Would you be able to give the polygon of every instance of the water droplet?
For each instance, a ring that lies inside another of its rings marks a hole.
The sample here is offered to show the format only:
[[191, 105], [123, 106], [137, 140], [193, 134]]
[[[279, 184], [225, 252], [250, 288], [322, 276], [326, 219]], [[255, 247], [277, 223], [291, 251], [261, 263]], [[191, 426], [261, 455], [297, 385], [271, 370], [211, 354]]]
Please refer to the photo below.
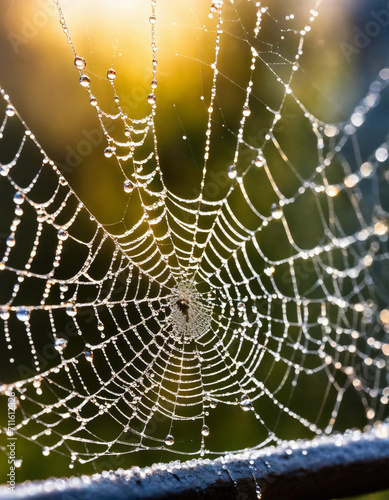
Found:
[[217, 406], [217, 402], [216, 400], [212, 400], [211, 398], [210, 403], [210, 408], [216, 408]]
[[264, 269], [264, 273], [268, 276], [271, 276], [275, 271], [275, 270], [274, 266], [269, 266], [271, 267], [267, 267]]
[[66, 339], [62, 338], [57, 338], [55, 341], [54, 345], [56, 350], [60, 352], [62, 352], [67, 346], [68, 342]]
[[68, 285], [65, 283], [61, 283], [59, 287], [61, 292], [66, 292], [68, 289]]
[[230, 165], [228, 169], [228, 175], [230, 179], [235, 179], [237, 176], [237, 170], [235, 165]]
[[10, 117], [14, 116], [16, 112], [15, 108], [11, 105], [10, 104], [6, 106], [6, 110], [5, 111], [7, 116]]
[[77, 56], [74, 61], [74, 63], [75, 67], [79, 70], [84, 70], [86, 66], [86, 61], [81, 57]]
[[124, 181], [123, 188], [126, 193], [131, 193], [133, 191], [134, 187], [133, 183], [129, 180], [128, 179]]
[[317, 320], [318, 324], [320, 324], [324, 326], [327, 326], [329, 324], [329, 320], [327, 316], [320, 315]]
[[94, 361], [93, 360], [93, 352], [88, 349], [87, 348], [84, 352], [85, 359], [90, 362]]
[[6, 242], [6, 245], [9, 247], [14, 247], [16, 243], [15, 237], [12, 235], [11, 235], [7, 238]]
[[256, 489], [256, 496], [257, 500], [261, 500], [262, 498], [262, 493], [261, 489], [257, 484]]
[[64, 229], [59, 229], [57, 235], [58, 235], [58, 239], [63, 241], [67, 239], [68, 238], [68, 234], [67, 231], [63, 230]]
[[345, 178], [344, 182], [346, 186], [347, 187], [351, 188], [358, 184], [359, 180], [359, 179], [358, 175], [354, 174], [350, 174]]
[[251, 109], [247, 106], [246, 105], [243, 109], [243, 114], [246, 118], [247, 117], [251, 115]]
[[18, 459], [14, 460], [14, 465], [16, 468], [20, 468], [23, 462], [23, 460], [21, 459]]
[[97, 107], [98, 102], [96, 98], [93, 95], [90, 99], [90, 104], [95, 107], [96, 105]]
[[207, 425], [203, 425], [201, 431], [202, 436], [207, 437], [205, 436], [209, 436], [210, 432], [209, 427]]
[[3, 308], [1, 309], [0, 310], [0, 317], [2, 320], [6, 320], [9, 319], [10, 314], [8, 309], [7, 308]]
[[28, 310], [23, 308], [21, 308], [16, 312], [16, 316], [18, 320], [22, 322], [26, 322], [29, 320], [30, 314]]
[[23, 209], [19, 206], [16, 206], [15, 211], [15, 215], [20, 216], [22, 216], [24, 212], [23, 213]]
[[42, 453], [45, 456], [49, 456], [50, 454], [50, 448], [46, 446], [44, 448], [43, 446]]
[[281, 208], [275, 203], [274, 202], [271, 206], [271, 212], [274, 219], [279, 219], [281, 218], [283, 213]]
[[326, 194], [330, 197], [335, 197], [337, 196], [339, 192], [339, 188], [337, 186], [333, 185], [327, 185], [325, 189]]
[[108, 70], [107, 75], [108, 80], [109, 80], [113, 81], [112, 80], [116, 79], [116, 71], [112, 68]]
[[77, 309], [74, 304], [69, 304], [66, 308], [66, 312], [68, 316], [72, 317], [76, 316], [77, 312]]
[[388, 234], [388, 223], [384, 220], [380, 220], [382, 221], [378, 221], [374, 226], [374, 230], [375, 234], [379, 236], [384, 236], [387, 232]]
[[84, 87], [89, 87], [90, 85], [90, 78], [86, 75], [81, 75], [79, 81], [80, 85]]
[[360, 168], [360, 172], [363, 177], [366, 178], [370, 176], [373, 172], [374, 169], [372, 164], [368, 162], [364, 162], [361, 166]]
[[376, 159], [380, 162], [384, 162], [388, 159], [389, 155], [389, 153], [387, 147], [381, 147], [377, 149], [375, 153]]
[[247, 395], [243, 395], [241, 398], [240, 403], [241, 409], [244, 411], [248, 411], [252, 409], [252, 404], [250, 399]]
[[131, 130], [128, 128], [126, 128], [124, 133], [126, 137], [131, 137]]
[[19, 205], [23, 204], [24, 200], [24, 197], [22, 193], [20, 192], [16, 192], [13, 198], [14, 203], [18, 205]]
[[104, 153], [105, 157], [110, 158], [114, 153], [114, 149], [111, 147], [109, 146], [105, 148]]
[[153, 14], [153, 16], [150, 16], [149, 21], [151, 24], [155, 24], [156, 22], [156, 18]]
[[104, 329], [104, 325], [100, 320], [97, 325], [97, 329], [100, 331], [103, 331]]
[[148, 103], [152, 105], [153, 106], [157, 105], [156, 104], [156, 96], [152, 93], [150, 94], [149, 94], [147, 99]]
[[166, 446], [172, 446], [174, 443], [174, 438], [171, 434], [167, 435], [164, 441]]

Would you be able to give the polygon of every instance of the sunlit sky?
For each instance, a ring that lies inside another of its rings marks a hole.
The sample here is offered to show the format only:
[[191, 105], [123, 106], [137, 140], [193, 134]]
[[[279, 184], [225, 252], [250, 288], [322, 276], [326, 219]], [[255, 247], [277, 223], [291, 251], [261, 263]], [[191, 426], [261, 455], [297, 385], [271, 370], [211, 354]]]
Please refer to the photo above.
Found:
[[[73, 148], [83, 137], [83, 131], [97, 127], [96, 112], [90, 105], [86, 91], [78, 84], [79, 74], [73, 64], [74, 56], [61, 27], [57, 10], [52, 0], [15, 0], [2, 3], [0, 10], [0, 58], [2, 70], [1, 83], [10, 94], [14, 103], [49, 155], [57, 162], [64, 164], [67, 148]], [[109, 110], [112, 105], [112, 94], [106, 75], [109, 68], [114, 67], [117, 74], [115, 83], [119, 97], [130, 103], [132, 117], [139, 118], [148, 112], [147, 101], [152, 75], [151, 26], [149, 20], [151, 13], [151, 2], [143, 0], [61, 0], [61, 5], [76, 53], [87, 61], [86, 71], [91, 78], [93, 90], [102, 108]], [[184, 134], [184, 129], [194, 130], [197, 126], [204, 127], [206, 114], [199, 115], [199, 111], [205, 111], [210, 96], [211, 66], [215, 56], [216, 19], [208, 18], [211, 1], [183, 0], [158, 0], [157, 5], [157, 89], [159, 126], [165, 123], [163, 115], [169, 107], [175, 110], [165, 115], [172, 132], [172, 142]], [[344, 62], [336, 37], [341, 36], [347, 26], [345, 22], [349, 1], [328, 0], [323, 2], [320, 23], [315, 23], [307, 41], [309, 45], [304, 70], [303, 90], [311, 101], [314, 114], [331, 111], [338, 112], [337, 106], [328, 103], [338, 103], [341, 95], [343, 101], [353, 101], [352, 88], [345, 95], [341, 70]], [[249, 52], [249, 46], [232, 31], [240, 25], [228, 1], [223, 12], [225, 33], [221, 45], [225, 64], [220, 69], [220, 85], [226, 82], [239, 89], [238, 79], [241, 66], [248, 67], [241, 55], [244, 51]], [[290, 11], [307, 13], [306, 4], [313, 7], [313, 0], [294, 0], [286, 4], [276, 4], [286, 12], [275, 12], [281, 20]], [[235, 5], [240, 8], [251, 3], [236, 0]], [[349, 78], [354, 73], [350, 65], [345, 71]], [[327, 40], [328, 45], [320, 44], [323, 39]], [[245, 22], [253, 22], [249, 15]], [[244, 97], [243, 87], [239, 97]], [[199, 100], [204, 93], [205, 101]]]

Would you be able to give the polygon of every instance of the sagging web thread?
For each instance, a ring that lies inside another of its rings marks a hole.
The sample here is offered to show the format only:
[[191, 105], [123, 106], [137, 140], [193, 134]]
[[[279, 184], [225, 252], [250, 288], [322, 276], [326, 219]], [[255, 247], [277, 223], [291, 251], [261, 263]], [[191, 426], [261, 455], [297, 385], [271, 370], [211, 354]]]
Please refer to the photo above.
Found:
[[[150, 7], [152, 81], [148, 101], [151, 111], [142, 119], [131, 119], [123, 110], [115, 86], [116, 72], [112, 67], [107, 73], [118, 112], [104, 112], [93, 92], [93, 76], [88, 74], [86, 60], [77, 53], [59, 1], [55, 0], [66, 37], [72, 49], [80, 84], [85, 88], [107, 141], [105, 156], [115, 161], [123, 176], [123, 190], [128, 196], [127, 212], [135, 219], [119, 234], [113, 235], [91, 215], [51, 159], [47, 156], [3, 89], [4, 119], [0, 130], [3, 143], [11, 133], [20, 140], [12, 158], [1, 163], [5, 237], [1, 241], [2, 349], [6, 355], [7, 378], [0, 387], [3, 397], [16, 393], [17, 418], [16, 433], [40, 444], [44, 456], [56, 451], [71, 456], [71, 461], [88, 462], [102, 455], [164, 449], [191, 456], [227, 452], [217, 442], [212, 450], [212, 436], [226, 434], [222, 422], [230, 410], [237, 428], [243, 415], [251, 414], [256, 430], [249, 445], [258, 447], [292, 437], [313, 436], [335, 430], [345, 397], [351, 396], [354, 415], [346, 424], [360, 426], [387, 418], [389, 395], [388, 379], [389, 327], [388, 291], [382, 276], [387, 268], [388, 212], [384, 201], [388, 194], [388, 138], [362, 158], [357, 147], [371, 115], [388, 88], [389, 70], [384, 67], [348, 120], [337, 125], [324, 123], [312, 115], [292, 90], [305, 40], [317, 18], [320, 1], [305, 9], [304, 23], [298, 29], [284, 28], [285, 20], [275, 20], [271, 7], [248, 1], [244, 5], [256, 15], [250, 33], [232, 2], [213, 1], [210, 12], [214, 35], [214, 56], [209, 94], [203, 97], [208, 118], [205, 129], [202, 176], [197, 197], [184, 198], [166, 187], [158, 146], [157, 30], [159, 13], [153, 0]], [[228, 15], [241, 26], [250, 55], [250, 68], [236, 129], [228, 131], [234, 148], [226, 175], [228, 185], [220, 197], [209, 196], [209, 173], [221, 128], [227, 131], [218, 113], [218, 92], [223, 83], [218, 64], [229, 32], [224, 30]], [[309, 173], [291, 159], [277, 129], [288, 103], [295, 107], [316, 147]], [[256, 98], [259, 67], [267, 69], [280, 97], [270, 106]], [[266, 135], [259, 146], [246, 131], [259, 112], [267, 119]], [[296, 231], [310, 213], [314, 212], [318, 222], [316, 238], [302, 240]], [[281, 187], [272, 163], [281, 164], [293, 190]], [[262, 28], [271, 23], [276, 41], [270, 45], [261, 39]], [[114, 138], [108, 133], [107, 120], [121, 124], [122, 139]], [[295, 49], [293, 57], [282, 55], [282, 39]], [[278, 250], [268, 249], [273, 239]]]

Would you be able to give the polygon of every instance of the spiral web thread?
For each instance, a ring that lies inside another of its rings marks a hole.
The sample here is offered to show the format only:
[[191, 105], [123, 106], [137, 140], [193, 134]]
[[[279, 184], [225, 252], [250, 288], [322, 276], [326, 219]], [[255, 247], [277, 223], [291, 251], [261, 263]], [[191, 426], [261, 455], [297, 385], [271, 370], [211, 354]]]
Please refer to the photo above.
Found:
[[[104, 153], [121, 169], [128, 210], [135, 219], [120, 234], [112, 235], [89, 212], [51, 159], [49, 159], [3, 89], [2, 143], [11, 135], [19, 141], [11, 159], [1, 158], [1, 187], [4, 205], [0, 254], [2, 352], [7, 354], [1, 395], [16, 394], [16, 433], [41, 445], [44, 456], [56, 451], [82, 463], [106, 454], [120, 455], [143, 450], [168, 450], [187, 455], [208, 455], [230, 451], [217, 445], [212, 450], [212, 435], [225, 432], [220, 422], [230, 410], [235, 427], [247, 415], [254, 423], [253, 441], [239, 443], [233, 448], [258, 447], [288, 439], [329, 433], [344, 426], [360, 426], [384, 420], [388, 415], [389, 319], [387, 277], [388, 247], [388, 137], [361, 154], [359, 144], [371, 122], [371, 115], [386, 97], [389, 69], [383, 68], [347, 121], [335, 125], [322, 122], [310, 113], [293, 91], [294, 78], [302, 70], [299, 61], [312, 24], [318, 21], [320, 2], [306, 3], [302, 26], [284, 29], [285, 20], [275, 20], [271, 8], [250, 1], [244, 2], [256, 17], [248, 33], [233, 2], [213, 2], [210, 13], [215, 42], [210, 93], [203, 98], [208, 119], [204, 137], [203, 172], [197, 195], [186, 199], [166, 187], [158, 151], [158, 99], [156, 62], [158, 11], [153, 0], [150, 9], [153, 78], [148, 99], [150, 113], [142, 119], [131, 119], [123, 110], [115, 86], [116, 71], [107, 71], [118, 113], [104, 112], [93, 94], [93, 76], [88, 75], [85, 60], [77, 53], [59, 1], [54, 0], [84, 86], [108, 142]], [[241, 23], [251, 62], [236, 129], [228, 131], [235, 147], [224, 175], [228, 185], [217, 199], [207, 195], [212, 152], [222, 125], [217, 113], [218, 91], [223, 81], [218, 69], [225, 38], [225, 12]], [[276, 128], [289, 102], [294, 106], [316, 147], [309, 172], [291, 159]], [[256, 144], [245, 130], [255, 117], [258, 65], [267, 68], [279, 95], [276, 105], [259, 104], [268, 124], [262, 144]], [[317, 237], [301, 239], [296, 230], [311, 212], [317, 217]], [[262, 27], [271, 22], [278, 38], [273, 45], [261, 41]], [[273, 161], [282, 164], [282, 170], [291, 182], [286, 190], [274, 173]], [[122, 140], [110, 136], [106, 120], [122, 125]], [[283, 55], [281, 41], [285, 35], [295, 49], [293, 57]], [[265, 186], [269, 194], [264, 203], [254, 186]], [[341, 411], [349, 412], [346, 424], [339, 424]], [[353, 402], [350, 410], [343, 410], [347, 397]], [[273, 239], [278, 250], [268, 248]]]

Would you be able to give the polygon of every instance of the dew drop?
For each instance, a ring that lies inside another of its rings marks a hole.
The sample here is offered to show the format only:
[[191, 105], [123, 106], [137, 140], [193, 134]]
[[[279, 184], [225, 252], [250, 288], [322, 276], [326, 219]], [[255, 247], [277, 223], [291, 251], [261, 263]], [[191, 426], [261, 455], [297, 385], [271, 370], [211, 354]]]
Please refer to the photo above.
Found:
[[93, 360], [93, 353], [88, 349], [87, 348], [84, 352], [85, 359], [90, 362], [94, 361]]
[[251, 115], [251, 109], [247, 106], [246, 105], [243, 109], [243, 116], [247, 117]]
[[13, 198], [13, 202], [18, 205], [19, 205], [23, 204], [24, 200], [24, 197], [22, 193], [20, 192], [16, 192]]
[[5, 111], [7, 116], [10, 117], [14, 116], [16, 112], [15, 108], [11, 105], [10, 104], [6, 106], [6, 110]]
[[361, 166], [360, 168], [360, 172], [363, 177], [366, 178], [370, 176], [372, 174], [373, 170], [373, 166], [372, 164], [368, 162], [364, 162]]
[[271, 276], [275, 271], [275, 270], [274, 266], [269, 266], [271, 267], [267, 267], [264, 269], [264, 273], [268, 276]]
[[201, 431], [202, 436], [206, 437], [209, 436], [210, 432], [209, 427], [207, 425], [203, 425]]
[[57, 338], [55, 341], [54, 346], [57, 351], [62, 352], [67, 346], [68, 342], [66, 339], [62, 338]]
[[326, 185], [325, 191], [328, 196], [333, 198], [337, 196], [339, 192], [339, 188], [337, 186], [333, 185], [328, 185], [327, 187]]
[[387, 232], [388, 234], [388, 225], [387, 221], [383, 220], [379, 221], [374, 225], [374, 230], [375, 234], [379, 236], [384, 236]]
[[116, 79], [116, 71], [112, 68], [108, 70], [107, 75], [108, 80], [109, 80], [113, 81], [112, 80]]
[[380, 162], [384, 162], [388, 159], [389, 155], [389, 153], [387, 147], [381, 147], [377, 149], [375, 153], [376, 159]]
[[96, 107], [98, 102], [97, 100], [93, 95], [90, 99], [90, 104], [95, 107], [95, 105]]
[[58, 235], [58, 239], [62, 241], [66, 240], [68, 237], [68, 232], [62, 229], [59, 229], [57, 235]]
[[66, 314], [71, 317], [72, 317], [76, 316], [77, 312], [77, 309], [74, 304], [69, 304], [66, 308]]
[[14, 465], [16, 468], [20, 468], [22, 466], [23, 460], [21, 459], [18, 459], [14, 460]]
[[150, 94], [149, 94], [147, 99], [148, 103], [152, 105], [153, 106], [157, 105], [156, 104], [156, 96], [152, 93]]
[[43, 446], [42, 453], [44, 456], [48, 456], [50, 455], [50, 451], [49, 447], [45, 446], [44, 448]]
[[167, 435], [164, 441], [166, 446], [172, 446], [174, 443], [174, 438], [171, 434]]
[[214, 408], [213, 409], [217, 407], [217, 401], [215, 400], [211, 400], [210, 403], [210, 408]]
[[105, 157], [110, 158], [114, 153], [114, 149], [111, 147], [109, 146], [105, 148], [104, 153]]
[[327, 316], [320, 315], [317, 320], [318, 324], [325, 326], [327, 326], [329, 324], [329, 320]]
[[344, 182], [346, 186], [347, 187], [351, 188], [358, 184], [359, 180], [359, 179], [358, 175], [354, 174], [350, 174], [345, 178]]
[[241, 398], [240, 403], [241, 409], [244, 411], [248, 411], [252, 409], [252, 404], [250, 399], [247, 395], [243, 395]]
[[0, 310], [0, 317], [2, 320], [6, 320], [9, 319], [10, 314], [8, 309], [7, 308], [3, 308], [1, 309]]
[[6, 245], [11, 248], [15, 246], [16, 242], [15, 237], [12, 235], [11, 235], [7, 238], [6, 243]]
[[129, 193], [131, 193], [133, 191], [134, 187], [133, 183], [129, 180], [125, 180], [123, 186], [124, 192]]
[[77, 56], [74, 61], [74, 63], [75, 67], [79, 70], [84, 70], [86, 67], [86, 62], [84, 59], [84, 58]]
[[150, 16], [149, 21], [151, 24], [155, 24], [156, 22], [156, 18], [153, 14], [153, 16]]
[[80, 85], [84, 87], [89, 87], [90, 85], [90, 78], [86, 75], [81, 75], [79, 81]]
[[26, 322], [29, 320], [30, 314], [28, 310], [23, 308], [21, 308], [16, 312], [16, 316], [18, 320], [22, 322]]
[[104, 329], [104, 325], [100, 320], [97, 325], [97, 329], [100, 331], [103, 331]]
[[281, 208], [275, 203], [274, 202], [271, 206], [271, 212], [274, 219], [279, 219], [282, 217], [282, 213], [283, 213]]
[[228, 169], [228, 175], [230, 179], [235, 179], [237, 176], [237, 170], [235, 165], [230, 165]]

